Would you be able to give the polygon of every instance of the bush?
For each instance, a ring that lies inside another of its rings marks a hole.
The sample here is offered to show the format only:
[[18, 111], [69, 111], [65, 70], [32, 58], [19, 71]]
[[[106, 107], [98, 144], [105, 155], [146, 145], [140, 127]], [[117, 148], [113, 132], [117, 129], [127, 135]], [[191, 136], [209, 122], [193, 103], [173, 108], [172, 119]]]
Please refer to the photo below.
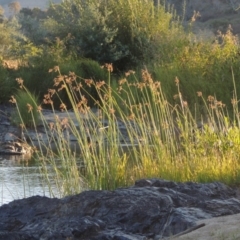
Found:
[[77, 56], [89, 58], [102, 63], [109, 62], [114, 63], [119, 69], [123, 69], [127, 66], [135, 65], [144, 61], [146, 56], [152, 52], [151, 45], [157, 40], [159, 44], [163, 40], [163, 36], [167, 39], [168, 34], [172, 32], [176, 35], [176, 30], [180, 28], [179, 24], [175, 24], [174, 14], [166, 12], [164, 6], [160, 5], [154, 5], [154, 1], [150, 0], [117, 1], [113, 0], [103, 1], [91, 0], [73, 0], [71, 1], [65, 1], [60, 4], [52, 4], [48, 10], [48, 17], [42, 21], [41, 28], [48, 32], [47, 36], [53, 42], [56, 37], [62, 40], [71, 35], [71, 40], [65, 42], [63, 47], [72, 53], [75, 52]]
[[[129, 1], [121, 0], [117, 1], [113, 0], [109, 0], [108, 3], [108, 7], [111, 11], [110, 20], [108, 24], [118, 29], [117, 37], [116, 38], [122, 45], [126, 46], [129, 50], [129, 55], [123, 59], [119, 64], [122, 65], [123, 64], [129, 66], [138, 64], [147, 64], [146, 60], [152, 58], [152, 44], [157, 42], [158, 46], [159, 46], [174, 33], [174, 37], [178, 35], [176, 33], [181, 31], [181, 28], [177, 21], [175, 21], [173, 13], [166, 12], [164, 6], [159, 4], [154, 5], [154, 1], [150, 0], [137, 0]], [[154, 54], [159, 54], [155, 52], [159, 49], [155, 48], [154, 50]]]
[[25, 90], [19, 90], [16, 95], [14, 99], [14, 97], [12, 97], [11, 101], [16, 104], [16, 111], [12, 114], [11, 119], [14, 124], [18, 125], [22, 125], [26, 127], [34, 127], [38, 123], [39, 117], [38, 108], [37, 110], [38, 104], [38, 98], [33, 94]]
[[[237, 37], [232, 34], [231, 30], [228, 30], [227, 33], [218, 35], [215, 42], [212, 42], [200, 40], [183, 45], [175, 51], [175, 47], [172, 51], [176, 54], [171, 56], [171, 61], [157, 62], [149, 66], [150, 71], [153, 72], [153, 77], [161, 81], [163, 89], [168, 99], [173, 104], [177, 102], [172, 98], [176, 93], [174, 81], [177, 75], [180, 81], [180, 90], [185, 99], [191, 107], [192, 112], [196, 112], [195, 103], [199, 102], [199, 98], [197, 96], [197, 91], [201, 91], [207, 99], [208, 95], [218, 96], [216, 97], [229, 107], [227, 108], [232, 110], [231, 101], [233, 94], [234, 87], [233, 78], [233, 73], [236, 81], [236, 91], [239, 95], [240, 89], [240, 85], [237, 83], [240, 76], [239, 65], [240, 56], [239, 53], [239, 41]], [[199, 115], [204, 114], [200, 110]]]
[[0, 103], [3, 103], [9, 100], [10, 96], [13, 94], [13, 90], [15, 83], [10, 77], [8, 71], [2, 66], [0, 66]]
[[[93, 99], [99, 99], [96, 89], [89, 87], [86, 80], [91, 80], [96, 83], [96, 82], [101, 81], [105, 79], [107, 79], [108, 75], [107, 71], [100, 66], [96, 61], [89, 59], [81, 59], [77, 60], [72, 60], [72, 61], [60, 64], [59, 66], [61, 70], [61, 74], [65, 75], [69, 75], [69, 71], [70, 67], [72, 70], [78, 77], [75, 81], [82, 85], [82, 90], [81, 94], [85, 96], [88, 102], [89, 106], [93, 107], [95, 102]], [[59, 96], [61, 100], [62, 101], [66, 104], [67, 108], [72, 108], [72, 106], [69, 100], [69, 97], [65, 90], [59, 92]], [[59, 107], [60, 103], [59, 98], [55, 98], [54, 101], [56, 107]]]
[[111, 13], [107, 7], [107, 5], [103, 6], [103, 1], [86, 1], [81, 0], [79, 1], [65, 1], [60, 4], [52, 4], [48, 10], [49, 17], [43, 21], [42, 27], [48, 30], [50, 39], [53, 40], [57, 37], [61, 39], [71, 36], [71, 41], [68, 41], [65, 46], [69, 50], [73, 51], [80, 57], [92, 58], [94, 60], [101, 62], [114, 62], [121, 58], [127, 54], [126, 46], [123, 46], [120, 41], [116, 41], [116, 37], [118, 29], [114, 26], [110, 27], [108, 24], [109, 16]]

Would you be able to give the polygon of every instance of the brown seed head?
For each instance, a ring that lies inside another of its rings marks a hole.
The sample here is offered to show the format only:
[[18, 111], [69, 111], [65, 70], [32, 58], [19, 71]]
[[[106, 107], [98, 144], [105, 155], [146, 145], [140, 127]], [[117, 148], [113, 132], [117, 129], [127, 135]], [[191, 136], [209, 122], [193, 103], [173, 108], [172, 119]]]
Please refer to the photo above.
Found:
[[94, 84], [94, 81], [91, 79], [85, 79], [85, 82], [88, 87], [92, 87], [90, 86]]
[[20, 88], [24, 87], [23, 86], [23, 82], [25, 81], [21, 78], [16, 78], [17, 83], [18, 83]]
[[219, 107], [223, 107], [224, 103], [223, 105], [222, 101], [216, 101], [216, 105]]
[[208, 102], [214, 102], [215, 98], [214, 96], [209, 95], [207, 99]]
[[198, 91], [197, 94], [198, 97], [202, 97], [202, 92], [200, 91]]
[[105, 65], [105, 69], [106, 68], [108, 72], [113, 72], [113, 67], [112, 63], [106, 63]]
[[33, 109], [32, 104], [31, 106], [28, 102], [27, 105], [26, 105], [28, 109], [28, 114], [30, 111], [31, 113]]
[[132, 112], [128, 117], [129, 120], [134, 120], [135, 116], [134, 112], [133, 114]]
[[238, 103], [237, 99], [233, 98], [232, 100], [231, 98], [231, 102], [233, 106], [237, 105]]
[[128, 79], [125, 78], [121, 79], [118, 81], [119, 85], [122, 85], [128, 81], [126, 80]]
[[60, 72], [59, 66], [54, 66], [53, 71], [56, 72]]
[[157, 89], [161, 87], [161, 83], [158, 81], [157, 80], [154, 84], [156, 88]]
[[60, 109], [62, 112], [66, 110], [67, 108], [65, 104], [63, 103], [60, 104]]
[[75, 88], [76, 91], [81, 91], [79, 90], [83, 87], [82, 83], [78, 83], [76, 87]]
[[183, 103], [183, 107], [187, 107], [188, 105], [187, 101], [185, 101], [181, 102]]
[[141, 73], [142, 71], [142, 76], [143, 82], [151, 84], [152, 82], [153, 84], [153, 81], [150, 73], [146, 70], [142, 70]]
[[180, 81], [179, 81], [178, 77], [175, 77], [175, 82], [176, 86], [178, 86]]
[[70, 71], [69, 73], [69, 77], [70, 77], [72, 81], [75, 81], [77, 77], [75, 73]]
[[55, 124], [53, 123], [55, 122], [50, 122], [49, 125], [50, 130], [53, 130]]
[[65, 82], [70, 85], [72, 85], [72, 78], [67, 76], [64, 76]]
[[130, 70], [126, 72], [125, 73], [126, 78], [127, 77], [132, 74], [135, 74], [135, 71], [131, 70]]
[[109, 111], [110, 114], [114, 114], [115, 112], [116, 111], [112, 108], [110, 108]]
[[40, 112], [43, 110], [40, 104], [37, 108], [37, 111]]
[[54, 89], [48, 89], [48, 92], [50, 96], [50, 99], [56, 92], [56, 90]]
[[62, 127], [66, 128], [68, 125], [68, 121], [69, 123], [68, 118], [67, 119], [66, 117], [62, 119], [61, 123]]
[[146, 85], [146, 83], [144, 82], [140, 82], [136, 84], [137, 88], [141, 90], [141, 92]]
[[213, 104], [209, 104], [209, 108], [214, 109], [216, 109], [216, 106]]
[[14, 104], [18, 103], [17, 102], [14, 96], [11, 96], [10, 100], [8, 101]]
[[66, 88], [66, 85], [62, 84], [57, 90], [59, 92], [65, 88]]
[[99, 89], [105, 84], [105, 81], [100, 81], [96, 82], [96, 88]]

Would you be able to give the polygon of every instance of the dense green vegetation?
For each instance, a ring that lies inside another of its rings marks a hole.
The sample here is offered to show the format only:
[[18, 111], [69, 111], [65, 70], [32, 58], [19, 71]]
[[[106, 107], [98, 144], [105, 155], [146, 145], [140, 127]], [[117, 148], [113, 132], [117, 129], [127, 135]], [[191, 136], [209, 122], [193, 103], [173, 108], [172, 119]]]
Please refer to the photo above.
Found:
[[[34, 99], [36, 94], [42, 102], [42, 107], [73, 109], [79, 122], [79, 126], [84, 127], [83, 120], [78, 117], [79, 110], [91, 113], [88, 107], [99, 107], [109, 124], [109, 131], [104, 131], [108, 144], [100, 152], [98, 145], [106, 145], [94, 129], [91, 135], [97, 138], [96, 144], [90, 148], [87, 134], [83, 128], [80, 133], [71, 122], [70, 129], [78, 139], [77, 144], [82, 149], [80, 158], [72, 151], [61, 130], [61, 123], [56, 123], [56, 133], [59, 138], [53, 138], [57, 147], [57, 153], [51, 150], [51, 144], [44, 147], [48, 154], [46, 159], [46, 151], [40, 151], [38, 158], [43, 159], [43, 173], [47, 175], [46, 164], [50, 163], [56, 170], [56, 181], [61, 185], [64, 181], [63, 195], [80, 191], [79, 178], [90, 188], [99, 189], [105, 188], [109, 189], [130, 184], [137, 178], [154, 176], [181, 181], [189, 180], [204, 181], [220, 180], [232, 184], [239, 184], [240, 153], [239, 144], [240, 138], [239, 129], [238, 94], [240, 90], [240, 61], [239, 38], [233, 35], [230, 28], [224, 33], [219, 33], [215, 39], [202, 39], [191, 32], [191, 26], [195, 22], [189, 22], [188, 28], [183, 28], [181, 17], [177, 17], [172, 7], [149, 0], [71, 0], [56, 4], [51, 4], [47, 11], [24, 9], [9, 19], [2, 18], [0, 28], [6, 29], [3, 35], [7, 39], [0, 43], [0, 54], [2, 61], [13, 59], [18, 60], [18, 69], [0, 68], [0, 91], [4, 90], [4, 94], [0, 94], [0, 102], [7, 101], [16, 91], [15, 77], [24, 79], [23, 91], [30, 93], [29, 98]], [[128, 130], [132, 147], [130, 155], [119, 153], [120, 144], [116, 124], [117, 117], [127, 124], [132, 119], [138, 124], [138, 131], [130, 126]], [[24, 105], [19, 97], [17, 105], [21, 114]], [[92, 115], [98, 127], [102, 127], [102, 120]], [[60, 160], [62, 168], [57, 168], [56, 159]], [[203, 128], [197, 129], [198, 122], [202, 122]], [[29, 123], [35, 127], [35, 120]], [[22, 126], [27, 125], [23, 118]], [[40, 115], [44, 122], [44, 116]]]
[[[142, 68], [147, 67], [155, 79], [160, 81], [168, 100], [174, 104], [173, 97], [175, 95], [174, 80], [176, 76], [181, 80], [181, 91], [191, 108], [197, 102], [196, 91], [202, 91], [205, 97], [209, 95], [214, 95], [230, 108], [233, 88], [232, 75], [233, 71], [237, 83], [239, 76], [239, 41], [237, 37], [232, 35], [230, 27], [226, 33], [219, 33], [215, 40], [211, 39], [202, 39], [191, 33], [191, 25], [195, 23], [190, 21], [187, 29], [183, 29], [181, 17], [176, 16], [173, 8], [164, 5], [164, 0], [154, 6], [154, 1], [133, 0], [127, 1], [103, 0], [99, 1], [91, 0], [72, 0], [57, 4], [51, 4], [46, 12], [39, 9], [29, 9], [23, 8], [8, 19], [4, 18], [3, 12], [0, 12], [1, 19], [0, 28], [0, 60], [4, 61], [13, 59], [18, 61], [18, 70], [0, 68], [0, 85], [4, 93], [0, 95], [0, 102], [7, 101], [15, 90], [14, 79], [20, 77], [24, 79], [26, 87], [32, 92], [37, 92], [41, 99], [46, 90], [52, 86], [53, 75], [48, 73], [48, 69], [54, 66], [60, 66], [63, 72], [73, 71], [84, 78], [91, 78], [98, 80], [104, 80], [104, 71], [99, 70], [100, 66], [106, 63], [113, 63], [114, 68], [113, 81], [121, 78], [124, 71], [135, 70], [139, 76]], [[239, 92], [239, 84], [236, 84], [237, 92]], [[201, 111], [201, 106], [196, 107]]]

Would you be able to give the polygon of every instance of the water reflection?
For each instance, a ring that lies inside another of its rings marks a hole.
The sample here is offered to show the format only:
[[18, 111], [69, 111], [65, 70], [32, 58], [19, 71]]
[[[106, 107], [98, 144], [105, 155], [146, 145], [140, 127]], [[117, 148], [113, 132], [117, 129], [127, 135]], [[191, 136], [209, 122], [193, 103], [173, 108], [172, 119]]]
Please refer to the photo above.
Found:
[[[51, 194], [46, 182], [44, 182], [44, 179], [40, 173], [40, 167], [38, 162], [31, 159], [31, 156], [11, 155], [0, 155], [0, 205], [8, 203], [16, 199], [20, 199], [36, 195], [52, 197], [60, 197], [59, 193], [61, 190], [57, 189], [55, 181], [55, 173], [53, 167], [47, 165], [47, 171], [48, 177], [51, 182]], [[132, 150], [133, 145], [123, 145], [119, 148], [120, 154], [126, 153], [129, 159], [134, 159], [134, 153]], [[139, 145], [134, 146], [137, 150]], [[81, 165], [81, 161], [79, 159], [79, 166]], [[59, 163], [59, 168], [61, 168], [61, 163]], [[60, 188], [61, 188], [61, 184], [58, 183]]]
[[16, 199], [20, 199], [25, 198], [31, 196], [38, 195], [52, 197], [52, 194], [50, 194], [49, 190], [40, 174], [39, 169], [39, 164], [35, 161], [27, 161], [23, 156], [19, 156], [7, 155], [6, 156], [0, 155], [0, 173], [1, 171], [0, 178], [0, 205], [11, 202]]

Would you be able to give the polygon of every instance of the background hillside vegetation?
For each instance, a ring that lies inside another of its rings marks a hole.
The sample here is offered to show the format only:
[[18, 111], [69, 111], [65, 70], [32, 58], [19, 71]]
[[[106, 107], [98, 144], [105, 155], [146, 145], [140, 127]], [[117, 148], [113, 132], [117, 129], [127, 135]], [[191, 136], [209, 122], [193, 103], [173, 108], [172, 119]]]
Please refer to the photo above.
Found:
[[[73, 0], [65, 1], [60, 4], [51, 4], [47, 10], [21, 8], [17, 5], [13, 15], [6, 20], [3, 10], [0, 11], [0, 40], [0, 58], [2, 65], [6, 67], [6, 62], [13, 60], [17, 61], [18, 69], [1, 68], [0, 86], [3, 93], [0, 98], [0, 102], [8, 101], [9, 97], [15, 92], [14, 84], [15, 78], [21, 76], [25, 81], [26, 87], [32, 92], [38, 92], [41, 99], [44, 93], [52, 84], [53, 75], [48, 73], [48, 69], [58, 64], [64, 72], [73, 71], [84, 78], [92, 78], [96, 80], [103, 80], [104, 70], [100, 74], [99, 66], [109, 62], [114, 65], [113, 81], [117, 80], [123, 76], [124, 72], [132, 69], [140, 75], [141, 69], [147, 67], [155, 79], [161, 82], [164, 91], [169, 101], [173, 103], [174, 89], [174, 80], [176, 76], [181, 80], [181, 90], [190, 106], [197, 103], [196, 91], [202, 91], [205, 96], [214, 95], [230, 108], [233, 88], [232, 77], [232, 71], [237, 82], [239, 75], [239, 38], [233, 35], [230, 26], [224, 33], [220, 33], [213, 39], [202, 39], [191, 32], [191, 26], [194, 22], [194, 16], [186, 29], [182, 27], [182, 16], [177, 16], [173, 7], [160, 2], [137, 0], [120, 1], [110, 0]], [[237, 92], [239, 92], [239, 84], [236, 84]]]

